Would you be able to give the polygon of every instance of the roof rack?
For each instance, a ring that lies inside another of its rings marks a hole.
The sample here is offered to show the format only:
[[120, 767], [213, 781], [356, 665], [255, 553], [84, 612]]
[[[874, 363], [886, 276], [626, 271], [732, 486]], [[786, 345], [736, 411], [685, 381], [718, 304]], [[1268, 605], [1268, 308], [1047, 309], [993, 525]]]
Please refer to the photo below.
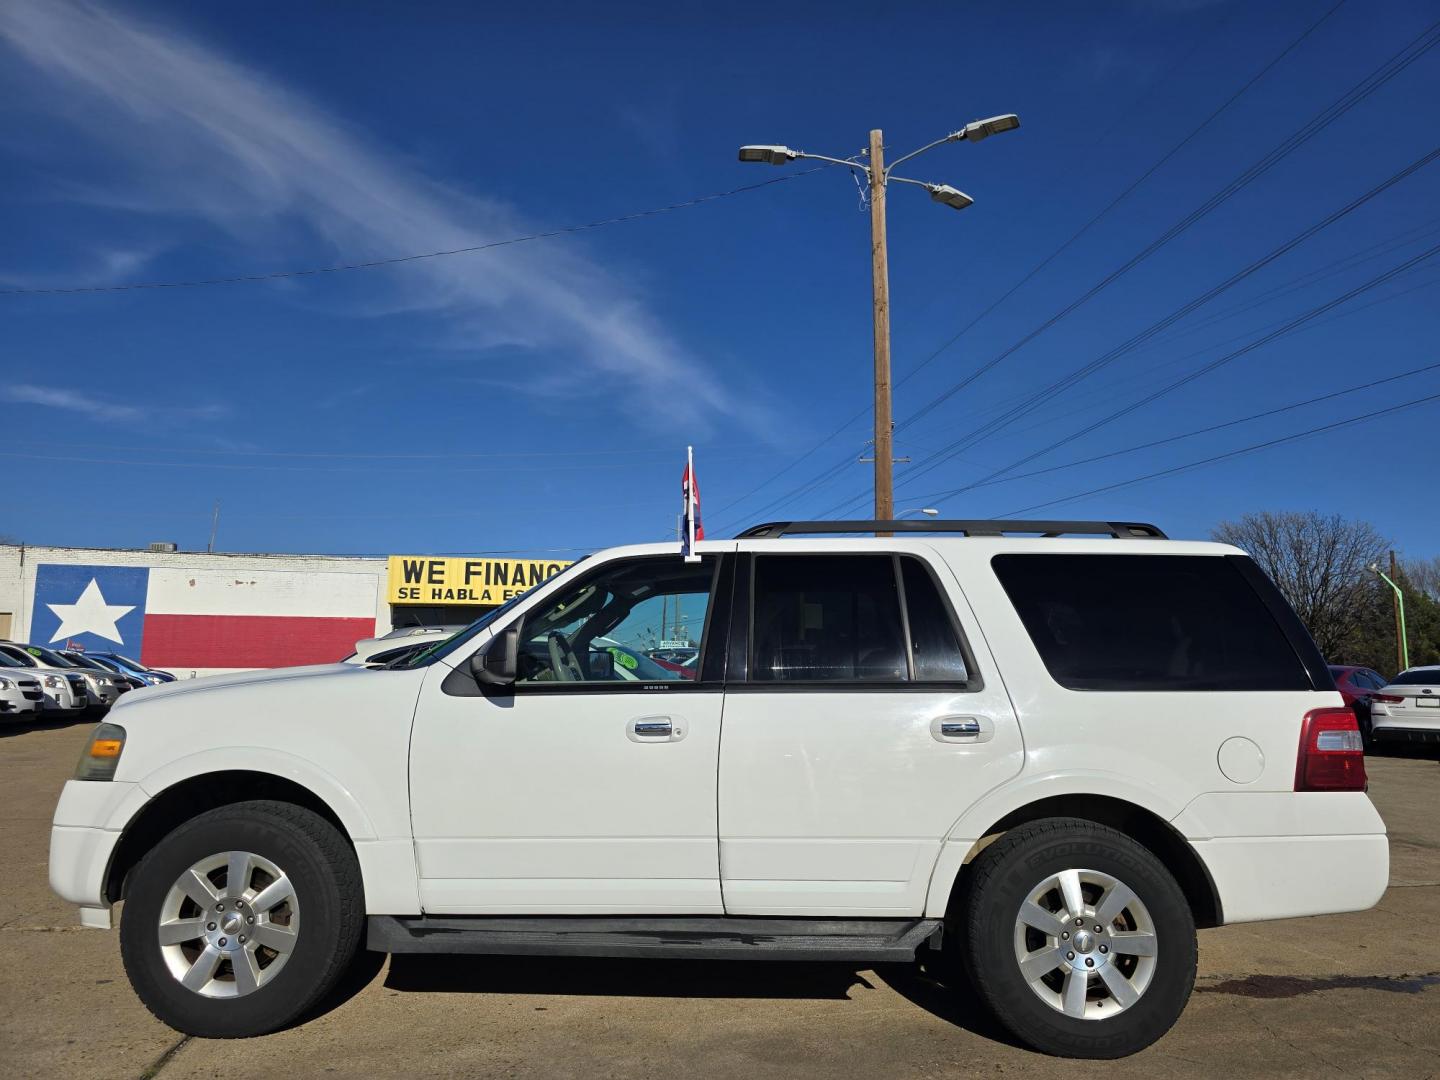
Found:
[[1098, 535], [1124, 539], [1167, 539], [1166, 534], [1153, 524], [1133, 522], [1071, 521], [1059, 520], [961, 520], [911, 519], [882, 521], [877, 520], [802, 521], [772, 522], [753, 526], [738, 534], [737, 539], [773, 539], [792, 535], [852, 533], [957, 533], [970, 537], [996, 537], [1014, 534], [1056, 538], [1065, 535]]

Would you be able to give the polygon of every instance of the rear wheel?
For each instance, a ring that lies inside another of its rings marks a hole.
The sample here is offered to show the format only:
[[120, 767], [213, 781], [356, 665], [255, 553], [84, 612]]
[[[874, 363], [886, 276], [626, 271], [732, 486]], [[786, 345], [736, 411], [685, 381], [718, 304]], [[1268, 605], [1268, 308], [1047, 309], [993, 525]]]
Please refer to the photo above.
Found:
[[122, 916], [121, 945], [126, 971], [138, 995], [157, 1017], [180, 1032], [206, 1037], [240, 1037], [270, 1032], [298, 1018], [333, 986], [357, 951], [364, 914], [362, 881], [353, 851], [334, 826], [310, 810], [284, 803], [254, 800], [200, 814], [165, 837], [136, 867]]
[[1193, 986], [1196, 966], [1195, 927], [1188, 903], [1174, 879], [1153, 854], [1120, 832], [1080, 819], [1048, 819], [1020, 827], [987, 848], [976, 861], [964, 923], [967, 969], [977, 992], [999, 1020], [1015, 1036], [1040, 1051], [1070, 1057], [1115, 1058], [1140, 1050], [1168, 1031], [1183, 1010]]

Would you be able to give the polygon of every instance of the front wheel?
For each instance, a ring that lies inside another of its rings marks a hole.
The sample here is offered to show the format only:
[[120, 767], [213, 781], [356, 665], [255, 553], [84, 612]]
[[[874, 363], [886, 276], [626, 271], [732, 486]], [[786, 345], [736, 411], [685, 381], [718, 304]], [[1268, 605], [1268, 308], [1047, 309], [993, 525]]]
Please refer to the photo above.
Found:
[[121, 951], [128, 977], [143, 1002], [161, 1021], [184, 1033], [205, 1037], [241, 1037], [271, 1032], [299, 1018], [331, 989], [357, 951], [364, 916], [363, 889], [355, 853], [334, 826], [308, 809], [281, 802], [253, 801], [223, 807], [197, 816], [174, 830], [149, 852], [134, 871], [121, 921]]
[[1016, 828], [986, 849], [976, 860], [964, 923], [967, 970], [978, 993], [999, 1020], [1016, 1037], [1042, 1052], [1071, 1057], [1116, 1058], [1141, 1050], [1167, 1032], [1181, 1014], [1193, 987], [1196, 968], [1195, 926], [1187, 900], [1172, 876], [1152, 853], [1120, 832], [1080, 819], [1047, 819]]

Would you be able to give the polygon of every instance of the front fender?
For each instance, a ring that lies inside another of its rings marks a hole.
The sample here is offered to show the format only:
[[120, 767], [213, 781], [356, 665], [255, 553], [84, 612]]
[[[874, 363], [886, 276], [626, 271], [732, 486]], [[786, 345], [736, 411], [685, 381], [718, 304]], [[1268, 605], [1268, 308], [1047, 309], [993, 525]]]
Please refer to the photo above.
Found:
[[[165, 763], [139, 779], [139, 787], [148, 798], [154, 798], [176, 784], [204, 774], [232, 771], [250, 771], [283, 777], [310, 791], [333, 811], [353, 841], [377, 839], [376, 829], [354, 794], [340, 781], [313, 762], [272, 748], [239, 746], [203, 750]], [[111, 827], [124, 829], [123, 823]]]

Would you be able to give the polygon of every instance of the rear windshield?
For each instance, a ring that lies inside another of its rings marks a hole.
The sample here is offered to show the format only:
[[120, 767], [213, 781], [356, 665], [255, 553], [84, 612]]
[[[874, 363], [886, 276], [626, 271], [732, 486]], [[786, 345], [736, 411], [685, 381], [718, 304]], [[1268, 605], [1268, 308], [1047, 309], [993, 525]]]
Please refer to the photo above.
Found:
[[1260, 598], [1228, 559], [1212, 556], [1009, 554], [993, 557], [992, 566], [1053, 679], [1067, 689], [1111, 691], [1308, 690], [1314, 688], [1303, 664]]
[[1440, 685], [1440, 668], [1429, 668], [1427, 669], [1419, 669], [1403, 672], [1392, 680], [1391, 685]]

